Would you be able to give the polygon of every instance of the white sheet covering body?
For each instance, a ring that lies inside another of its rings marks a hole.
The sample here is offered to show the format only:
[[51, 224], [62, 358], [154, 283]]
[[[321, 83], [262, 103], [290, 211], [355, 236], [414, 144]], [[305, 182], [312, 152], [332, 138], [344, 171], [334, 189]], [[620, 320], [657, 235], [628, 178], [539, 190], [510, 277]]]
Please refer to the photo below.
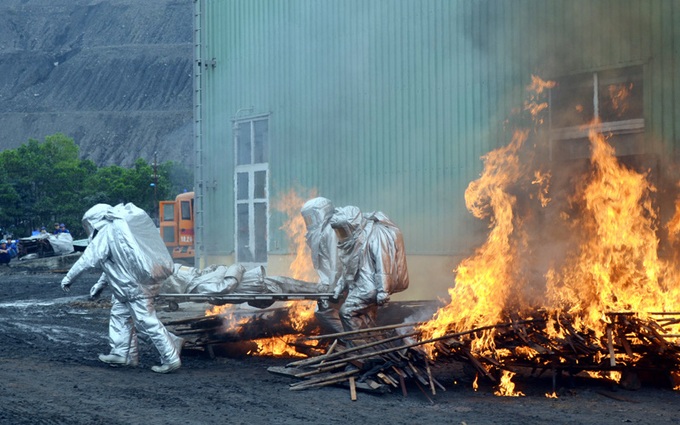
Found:
[[175, 263], [173, 275], [164, 281], [161, 290], [161, 294], [202, 294], [211, 295], [230, 294], [303, 293], [317, 293], [317, 284], [283, 276], [267, 276], [264, 267], [258, 266], [247, 271], [243, 265], [237, 263], [230, 266], [220, 265], [211, 265], [203, 269], [186, 266]]

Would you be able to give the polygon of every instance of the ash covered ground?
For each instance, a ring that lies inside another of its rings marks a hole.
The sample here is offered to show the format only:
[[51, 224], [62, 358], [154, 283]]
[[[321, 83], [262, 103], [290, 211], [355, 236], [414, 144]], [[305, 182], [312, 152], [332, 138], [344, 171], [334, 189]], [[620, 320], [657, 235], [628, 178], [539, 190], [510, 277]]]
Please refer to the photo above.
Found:
[[[64, 294], [58, 286], [63, 274], [30, 272], [10, 269], [0, 271], [0, 424], [165, 424], [214, 423], [249, 424], [353, 423], [502, 424], [527, 424], [540, 423], [563, 424], [677, 423], [680, 392], [648, 384], [638, 391], [615, 390], [602, 382], [580, 379], [561, 386], [557, 400], [544, 397], [553, 389], [550, 377], [515, 379], [517, 386], [527, 396], [510, 398], [493, 396], [494, 388], [481, 381], [479, 391], [474, 390], [462, 364], [436, 364], [434, 374], [448, 391], [424, 394], [411, 382], [406, 398], [400, 391], [379, 395], [359, 392], [357, 401], [351, 401], [348, 388], [330, 387], [290, 392], [289, 385], [296, 379], [267, 372], [269, 366], [283, 366], [292, 360], [260, 357], [210, 357], [201, 352], [186, 350], [182, 354], [183, 367], [175, 374], [157, 375], [149, 368], [159, 360], [150, 344], [141, 342], [141, 365], [137, 368], [113, 368], [98, 362], [97, 355], [108, 351], [107, 336], [108, 304], [87, 302], [87, 292], [98, 276], [90, 273], [74, 283], [70, 294]], [[195, 316], [197, 310], [181, 304], [180, 312], [158, 312], [164, 320]]]

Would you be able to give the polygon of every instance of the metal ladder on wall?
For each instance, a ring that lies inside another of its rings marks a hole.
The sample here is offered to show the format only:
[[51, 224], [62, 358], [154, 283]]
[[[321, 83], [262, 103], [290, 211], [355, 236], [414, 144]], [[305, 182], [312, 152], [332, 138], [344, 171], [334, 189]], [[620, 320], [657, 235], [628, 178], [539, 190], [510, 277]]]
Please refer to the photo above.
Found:
[[205, 266], [206, 256], [204, 246], [204, 195], [205, 185], [203, 173], [203, 130], [202, 105], [203, 94], [202, 90], [203, 84], [203, 68], [204, 64], [203, 43], [203, 33], [205, 0], [194, 0], [193, 41], [193, 66], [194, 70], [193, 81], [193, 125], [195, 158], [194, 173], [194, 231], [195, 267]]

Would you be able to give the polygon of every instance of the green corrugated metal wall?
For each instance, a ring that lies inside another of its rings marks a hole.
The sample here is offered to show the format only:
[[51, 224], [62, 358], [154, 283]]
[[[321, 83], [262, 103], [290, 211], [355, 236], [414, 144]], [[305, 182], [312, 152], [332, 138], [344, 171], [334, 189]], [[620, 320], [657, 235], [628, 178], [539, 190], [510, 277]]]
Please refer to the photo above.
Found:
[[[202, 0], [204, 29], [201, 60], [215, 59], [216, 67], [204, 66], [202, 94], [203, 140], [201, 158], [204, 182], [197, 182], [205, 193], [206, 250], [218, 254], [233, 252], [233, 146], [230, 121], [241, 108], [253, 107], [253, 113], [270, 112], [270, 196], [272, 200], [291, 189], [313, 189], [340, 205], [352, 203], [367, 211], [381, 208], [403, 228], [409, 254], [459, 254], [484, 235], [485, 224], [476, 222], [465, 209], [463, 196], [466, 185], [480, 174], [482, 154], [509, 141], [505, 123], [514, 108], [520, 108], [532, 74], [549, 77], [575, 72], [639, 64], [644, 66], [645, 119], [647, 133], [677, 150], [680, 94], [680, 5], [677, 0], [416, 0]], [[270, 252], [284, 252], [286, 243], [279, 229], [282, 217], [272, 210], [271, 219]]]

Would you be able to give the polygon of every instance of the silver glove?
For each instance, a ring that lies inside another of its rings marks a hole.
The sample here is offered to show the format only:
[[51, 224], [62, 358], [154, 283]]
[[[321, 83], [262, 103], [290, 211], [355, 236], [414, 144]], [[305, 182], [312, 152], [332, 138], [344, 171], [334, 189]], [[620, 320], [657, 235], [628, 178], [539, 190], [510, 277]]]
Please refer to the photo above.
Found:
[[72, 283], [69, 278], [65, 276], [62, 280], [61, 283], [61, 287], [64, 292], [70, 292], [70, 287]]
[[107, 285], [104, 283], [98, 282], [91, 287], [90, 292], [89, 291], [90, 297], [89, 295], [90, 300], [94, 300], [98, 299], [101, 294], [103, 290]]

